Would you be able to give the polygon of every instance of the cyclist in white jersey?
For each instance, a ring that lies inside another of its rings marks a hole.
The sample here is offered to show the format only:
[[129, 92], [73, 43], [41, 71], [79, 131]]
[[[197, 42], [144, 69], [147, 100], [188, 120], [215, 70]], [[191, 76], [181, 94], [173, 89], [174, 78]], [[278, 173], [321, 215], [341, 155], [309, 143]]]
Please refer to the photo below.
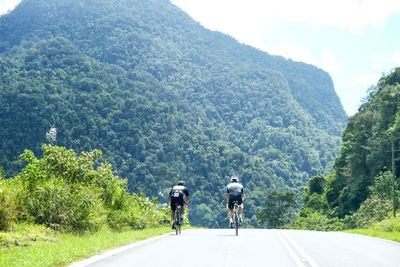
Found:
[[239, 178], [236, 176], [232, 176], [230, 180], [230, 184], [227, 185], [227, 206], [229, 210], [228, 215], [231, 229], [232, 227], [233, 229], [233, 222], [232, 218], [233, 214], [233, 210], [234, 204], [232, 203], [236, 200], [239, 205], [239, 222], [241, 223], [243, 220], [243, 201], [245, 196], [244, 194], [244, 190], [243, 185], [239, 183]]

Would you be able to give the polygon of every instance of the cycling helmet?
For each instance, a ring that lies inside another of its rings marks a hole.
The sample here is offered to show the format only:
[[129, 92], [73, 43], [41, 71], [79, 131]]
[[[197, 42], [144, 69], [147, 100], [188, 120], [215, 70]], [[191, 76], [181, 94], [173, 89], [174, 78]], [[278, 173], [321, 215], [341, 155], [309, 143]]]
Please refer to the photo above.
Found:
[[179, 185], [185, 186], [185, 182], [184, 181], [180, 181], [176, 184]]
[[231, 177], [230, 181], [233, 182], [238, 182], [239, 180], [238, 176], [231, 176]]

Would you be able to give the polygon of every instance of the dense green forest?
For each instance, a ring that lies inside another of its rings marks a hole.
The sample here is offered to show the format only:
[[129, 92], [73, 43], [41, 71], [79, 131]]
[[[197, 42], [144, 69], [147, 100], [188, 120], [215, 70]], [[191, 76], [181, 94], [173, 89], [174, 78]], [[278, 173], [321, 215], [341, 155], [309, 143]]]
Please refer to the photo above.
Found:
[[326, 176], [319, 175], [310, 179], [304, 193], [304, 206], [300, 212], [300, 216], [295, 223], [296, 227], [316, 229], [338, 229], [360, 227], [368, 227], [373, 224], [393, 215], [393, 192], [395, 196], [395, 210], [399, 209], [399, 184], [397, 177], [393, 183], [392, 152], [393, 154], [395, 177], [400, 176], [399, 159], [398, 155], [400, 140], [400, 68], [397, 68], [390, 73], [384, 75], [375, 86], [371, 87], [367, 97], [359, 109], [358, 113], [351, 117], [343, 134], [340, 154], [335, 161], [333, 172]]
[[246, 216], [250, 225], [257, 227], [256, 215], [271, 190], [292, 191], [299, 194], [310, 177], [331, 171], [341, 143], [340, 138], [347, 119], [328, 74], [313, 66], [271, 55], [240, 43], [224, 34], [207, 30], [167, 0], [103, 0], [71, 1], [23, 0], [12, 12], [0, 17], [0, 140], [0, 164], [6, 177], [15, 176], [23, 167], [16, 157], [27, 149], [40, 156], [42, 144], [47, 142], [46, 133], [53, 125], [57, 130], [56, 145], [70, 148], [78, 152], [98, 149], [102, 151], [104, 159], [112, 165], [116, 175], [126, 179], [130, 192], [141, 192], [158, 197], [160, 202], [166, 202], [170, 187], [179, 180], [185, 180], [191, 192], [190, 219], [193, 224], [214, 227], [225, 227], [224, 188], [232, 174], [238, 174], [246, 189]]

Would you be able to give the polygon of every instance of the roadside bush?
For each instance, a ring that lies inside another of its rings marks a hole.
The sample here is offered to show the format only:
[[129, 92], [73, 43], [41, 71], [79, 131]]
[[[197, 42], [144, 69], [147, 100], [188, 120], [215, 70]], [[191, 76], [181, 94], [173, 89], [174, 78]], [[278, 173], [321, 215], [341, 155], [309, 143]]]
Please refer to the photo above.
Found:
[[[149, 210], [144, 213], [143, 216], [146, 223], [146, 227], [156, 227], [162, 225], [168, 224], [170, 220], [169, 213], [163, 210], [162, 211], [163, 207], [160, 211], [158, 208], [154, 208], [153, 210]], [[186, 218], [188, 218], [187, 215], [188, 215], [186, 211], [185, 214]]]
[[107, 216], [107, 221], [110, 227], [111, 228], [118, 231], [121, 231], [127, 228], [137, 229], [141, 229], [145, 228], [145, 222], [143, 217], [141, 214], [138, 202], [130, 194], [125, 191], [120, 191], [118, 194], [114, 195], [114, 199], [109, 208]]
[[[83, 185], [79, 184], [81, 185], [75, 186], [73, 194], [71, 196], [70, 208], [71, 212], [71, 217], [70, 230], [79, 232], [86, 231], [93, 232], [99, 230], [100, 227], [106, 223], [106, 210], [100, 197], [99, 189], [92, 186]], [[65, 228], [68, 228], [68, 225], [65, 225]]]
[[301, 229], [321, 231], [339, 231], [345, 229], [345, 225], [340, 219], [336, 218], [329, 218], [325, 215], [321, 213], [308, 208], [306, 208], [301, 210], [299, 217], [297, 217], [290, 228], [295, 229]]
[[97, 189], [90, 186], [77, 185], [73, 185], [66, 184], [64, 180], [60, 179], [43, 180], [34, 187], [30, 188], [31, 191], [21, 191], [18, 197], [20, 201], [20, 216], [27, 222], [45, 225], [55, 230], [80, 231], [96, 231], [104, 221], [104, 209]]
[[380, 231], [387, 232], [400, 232], [400, 219], [398, 218], [389, 218], [391, 219], [386, 219], [378, 223], [374, 223], [372, 226], [372, 228]]
[[374, 223], [380, 222], [385, 219], [392, 209], [392, 204], [390, 200], [386, 198], [382, 198], [377, 195], [372, 195], [363, 202], [358, 210], [350, 216], [347, 217], [346, 220], [353, 223], [347, 223], [352, 224], [350, 228], [366, 228], [370, 227]]
[[[133, 195], [133, 196], [138, 202], [142, 215], [144, 218], [146, 223], [146, 227], [154, 227], [166, 224], [168, 224], [170, 219], [170, 209], [159, 204], [159, 203], [155, 197], [151, 200], [147, 197], [139, 195]], [[187, 217], [188, 213], [188, 209], [185, 214]]]
[[[24, 169], [14, 178], [6, 181], [0, 180], [0, 229], [7, 229], [13, 220], [44, 225], [58, 231], [87, 232], [92, 232], [107, 224], [110, 228], [121, 231], [127, 228], [138, 229], [163, 225], [168, 222], [168, 212], [163, 209], [156, 203], [145, 197], [127, 192], [126, 187], [126, 180], [120, 179], [112, 173], [112, 165], [106, 162], [95, 164], [96, 158], [101, 157], [101, 151], [83, 152], [78, 156], [73, 150], [49, 145], [43, 145], [43, 158], [37, 159], [31, 151], [27, 150], [19, 157], [28, 163]], [[12, 187], [6, 186], [9, 184], [16, 184]]]
[[69, 188], [62, 179], [53, 179], [49, 180], [44, 180], [38, 181], [35, 185], [31, 183], [28, 188], [24, 188], [24, 190], [19, 193], [18, 198], [21, 218], [30, 223], [43, 224], [53, 228], [53, 229], [60, 230], [62, 225], [66, 225], [70, 219], [70, 212], [68, 202], [71, 193]]
[[17, 214], [17, 206], [15, 201], [18, 191], [18, 187], [13, 185], [13, 181], [5, 180], [0, 175], [0, 231], [8, 230], [11, 226], [16, 220]]
[[107, 219], [108, 223], [112, 229], [120, 231], [126, 228], [137, 229], [144, 229], [144, 228], [161, 226], [169, 223], [169, 209], [158, 204], [154, 199], [151, 201], [147, 198], [135, 194], [131, 195], [126, 192], [120, 196], [122, 197], [116, 199], [115, 203], [109, 211]]

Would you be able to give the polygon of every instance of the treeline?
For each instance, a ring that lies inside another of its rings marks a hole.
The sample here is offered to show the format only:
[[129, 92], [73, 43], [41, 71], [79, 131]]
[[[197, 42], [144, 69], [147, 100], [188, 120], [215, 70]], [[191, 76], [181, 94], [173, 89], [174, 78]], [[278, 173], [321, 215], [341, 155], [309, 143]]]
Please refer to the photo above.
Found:
[[[400, 174], [398, 151], [400, 143], [400, 68], [396, 68], [390, 73], [382, 77], [376, 86], [370, 88], [368, 97], [359, 109], [358, 113], [351, 117], [343, 134], [340, 156], [335, 160], [334, 171], [326, 176], [321, 175], [313, 177], [309, 181], [303, 196], [304, 204], [299, 216], [294, 223], [294, 227], [321, 230], [335, 230], [348, 228], [367, 227], [384, 219], [393, 216], [393, 194], [395, 194], [395, 210], [399, 210], [399, 182], [398, 178]], [[394, 154], [395, 180], [393, 180], [392, 157], [392, 150]]]
[[129, 229], [142, 229], [148, 227], [155, 227], [169, 224], [169, 209], [142, 195], [132, 194], [126, 190], [126, 180], [121, 179], [112, 173], [112, 167], [109, 163], [101, 161], [102, 153], [98, 150], [76, 154], [73, 150], [51, 145], [42, 145], [43, 155], [39, 159], [29, 149], [20, 155], [20, 160], [26, 162], [26, 166], [17, 176], [7, 179], [0, 176], [0, 231], [8, 230], [16, 224], [26, 223], [44, 225], [57, 231], [78, 233], [85, 232], [94, 232], [105, 226], [118, 231]]
[[23, 0], [15, 10], [0, 19], [0, 65], [0, 140], [0, 162], [6, 177], [14, 177], [22, 168], [16, 157], [27, 148], [37, 154], [41, 153], [41, 144], [45, 142], [45, 134], [53, 125], [57, 130], [56, 145], [73, 149], [77, 153], [99, 149], [119, 177], [126, 178], [129, 191], [158, 197], [159, 202], [167, 202], [167, 195], [172, 185], [179, 180], [185, 180], [192, 194], [190, 219], [193, 224], [211, 227], [226, 227], [224, 189], [232, 173], [239, 176], [247, 191], [246, 213], [250, 226], [259, 227], [256, 217], [270, 190], [290, 188], [299, 195], [309, 177], [332, 170], [332, 163], [339, 151], [340, 135], [347, 120], [328, 74], [312, 66], [272, 56], [237, 42], [228, 36], [205, 29], [168, 1], [156, 0], [100, 0], [82, 1], [62, 0], [54, 2], [42, 0]]

